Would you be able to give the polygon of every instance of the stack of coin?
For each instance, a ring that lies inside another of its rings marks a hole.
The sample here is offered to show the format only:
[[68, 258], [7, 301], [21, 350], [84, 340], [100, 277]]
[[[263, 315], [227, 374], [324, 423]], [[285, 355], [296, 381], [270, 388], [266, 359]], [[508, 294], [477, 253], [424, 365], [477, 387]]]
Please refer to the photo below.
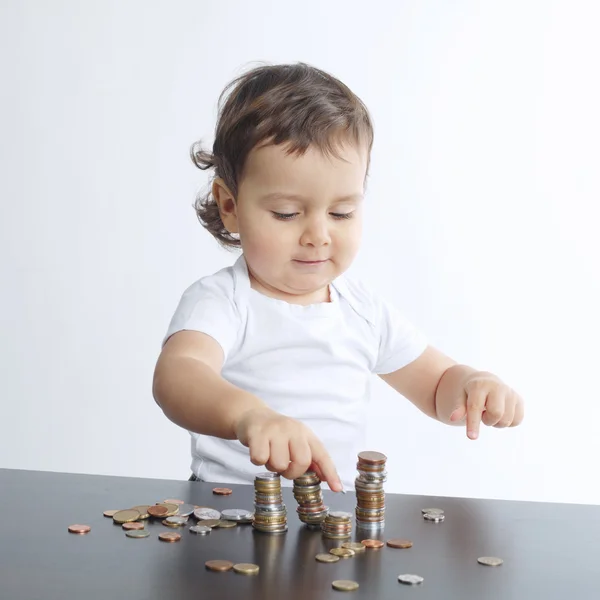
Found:
[[352, 531], [352, 514], [347, 512], [339, 511], [330, 511], [327, 515], [323, 522], [321, 524], [321, 529], [324, 537], [337, 540], [350, 538]]
[[276, 473], [266, 472], [257, 475], [254, 482], [255, 492], [255, 507], [254, 518], [252, 524], [256, 530], [268, 533], [282, 533], [288, 531], [287, 520], [287, 511], [282, 497], [280, 475]]
[[323, 497], [321, 487], [321, 481], [314, 471], [307, 471], [303, 476], [294, 479], [293, 494], [298, 503], [297, 513], [301, 521], [307, 525], [310, 529], [319, 529], [321, 524], [328, 514], [328, 507], [323, 504]]
[[370, 451], [358, 453], [357, 469], [359, 474], [355, 481], [355, 487], [357, 499], [356, 514], [357, 527], [365, 529], [380, 529], [384, 527], [385, 521], [385, 495], [383, 484], [387, 478], [386, 465], [387, 457], [382, 453]]

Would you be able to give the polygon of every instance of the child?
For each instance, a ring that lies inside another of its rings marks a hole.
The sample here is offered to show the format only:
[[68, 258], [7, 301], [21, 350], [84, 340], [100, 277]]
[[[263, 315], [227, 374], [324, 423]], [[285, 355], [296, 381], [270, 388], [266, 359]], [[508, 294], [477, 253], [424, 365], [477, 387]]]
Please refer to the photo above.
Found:
[[224, 246], [243, 250], [233, 265], [197, 281], [185, 291], [170, 324], [155, 371], [153, 387], [154, 398], [169, 419], [192, 433], [192, 479], [216, 482], [249, 483], [266, 467], [291, 481], [311, 467], [334, 492], [353, 486], [357, 453], [365, 449], [365, 425], [371, 373], [375, 373], [427, 415], [446, 424], [466, 424], [468, 437], [477, 439], [480, 423], [497, 427], [517, 426], [523, 418], [522, 398], [495, 376], [457, 363], [427, 343], [422, 333], [368, 288], [344, 275], [359, 249], [365, 188], [374, 133], [367, 108], [344, 84], [327, 73], [303, 63], [257, 67], [231, 82], [221, 94], [219, 116], [212, 154], [193, 144], [191, 157], [198, 168], [215, 170], [211, 191], [196, 201], [196, 212], [204, 227]]

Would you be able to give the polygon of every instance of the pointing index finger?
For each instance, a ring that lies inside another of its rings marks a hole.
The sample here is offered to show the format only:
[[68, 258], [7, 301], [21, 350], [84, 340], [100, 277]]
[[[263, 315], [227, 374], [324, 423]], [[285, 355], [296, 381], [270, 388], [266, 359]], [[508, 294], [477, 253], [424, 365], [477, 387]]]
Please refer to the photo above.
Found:
[[486, 393], [480, 390], [475, 390], [470, 392], [467, 399], [467, 435], [470, 439], [474, 440], [478, 438], [482, 414], [485, 408]]
[[312, 441], [310, 444], [312, 456], [312, 461], [317, 468], [321, 476], [322, 481], [326, 481], [332, 491], [337, 492], [342, 491], [343, 489], [339, 476], [331, 458], [319, 442]]

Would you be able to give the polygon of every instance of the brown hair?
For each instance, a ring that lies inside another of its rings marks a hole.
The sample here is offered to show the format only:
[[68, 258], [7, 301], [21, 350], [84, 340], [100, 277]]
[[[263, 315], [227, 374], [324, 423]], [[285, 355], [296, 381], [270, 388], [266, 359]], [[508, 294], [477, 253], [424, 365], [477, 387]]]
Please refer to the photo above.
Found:
[[[216, 201], [212, 195], [212, 181], [218, 177], [222, 178], [235, 198], [246, 159], [251, 150], [263, 141], [269, 141], [275, 145], [287, 143], [289, 147], [287, 153], [301, 155], [313, 144], [325, 154], [337, 156], [336, 145], [344, 136], [366, 146], [370, 158], [374, 135], [372, 122], [368, 110], [361, 100], [343, 83], [331, 75], [304, 62], [293, 64], [269, 65], [257, 67], [231, 81], [219, 96], [219, 111], [212, 153], [202, 150], [200, 142], [195, 142], [190, 149], [192, 161], [200, 170], [215, 169], [208, 192], [199, 194], [194, 205], [198, 218], [204, 227], [225, 247], [240, 247], [240, 241], [226, 230], [221, 219]], [[223, 105], [222, 102], [228, 90], [232, 90]]]

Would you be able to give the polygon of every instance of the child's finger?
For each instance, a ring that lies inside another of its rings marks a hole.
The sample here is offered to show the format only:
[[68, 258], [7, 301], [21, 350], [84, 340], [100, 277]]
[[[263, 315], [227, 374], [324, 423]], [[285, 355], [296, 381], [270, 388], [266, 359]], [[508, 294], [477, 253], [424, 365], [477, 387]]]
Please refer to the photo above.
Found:
[[482, 416], [482, 422], [488, 426], [494, 426], [504, 418], [505, 414], [505, 392], [500, 388], [494, 388], [488, 393], [485, 405], [485, 411]]
[[270, 449], [269, 464], [273, 467], [276, 472], [281, 473], [288, 469], [290, 462], [290, 456], [288, 443], [288, 439], [276, 437], [270, 440]]
[[321, 473], [321, 480], [327, 482], [331, 490], [335, 492], [342, 491], [343, 487], [336, 469], [332, 460], [320, 442], [314, 440], [310, 443], [313, 463], [317, 465]]
[[484, 412], [487, 394], [484, 390], [475, 388], [468, 394], [467, 401], [467, 436], [473, 440], [477, 439], [479, 435], [480, 426], [483, 410]]
[[289, 450], [290, 462], [288, 468], [280, 474], [287, 479], [294, 479], [301, 476], [307, 471], [311, 461], [311, 453], [309, 445], [305, 439], [291, 439], [289, 442]]

